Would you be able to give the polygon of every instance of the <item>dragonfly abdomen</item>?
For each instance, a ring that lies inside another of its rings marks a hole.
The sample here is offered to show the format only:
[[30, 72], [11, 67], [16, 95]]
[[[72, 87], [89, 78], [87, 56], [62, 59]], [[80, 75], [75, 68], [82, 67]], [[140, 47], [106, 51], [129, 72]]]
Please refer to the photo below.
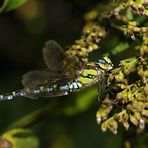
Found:
[[4, 101], [11, 100], [16, 97], [25, 96], [25, 92], [22, 90], [18, 91], [13, 91], [13, 92], [1, 95], [0, 96], [0, 102]]
[[32, 89], [28, 88], [17, 91], [12, 92], [7, 94], [1, 95], [0, 96], [0, 102], [2, 101], [11, 100], [17, 97], [28, 97], [34, 99], [36, 99], [40, 97], [52, 97], [63, 96], [67, 95], [72, 92], [78, 91], [79, 90], [81, 85], [75, 80], [73, 80], [71, 81], [61, 85], [58, 85], [54, 84], [56, 85], [46, 86], [42, 86]]

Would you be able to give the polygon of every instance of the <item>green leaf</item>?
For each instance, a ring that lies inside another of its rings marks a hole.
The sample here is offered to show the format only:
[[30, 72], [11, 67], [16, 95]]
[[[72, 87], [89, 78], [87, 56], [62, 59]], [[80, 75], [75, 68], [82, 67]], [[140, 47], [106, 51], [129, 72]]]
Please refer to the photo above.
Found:
[[31, 130], [24, 129], [20, 129], [21, 128], [17, 129], [14, 129], [10, 130], [3, 134], [1, 138], [6, 139], [4, 140], [8, 142], [7, 143], [9, 142], [13, 147], [14, 148], [26, 148], [24, 147], [38, 148], [39, 146], [39, 142], [37, 138], [33, 133]]
[[46, 112], [50, 112], [55, 106], [57, 104], [51, 103], [50, 103], [45, 106], [36, 110], [29, 114], [24, 116], [18, 120], [13, 123], [11, 123], [9, 127], [6, 129], [12, 129], [18, 127], [16, 128], [21, 128], [26, 126], [30, 124], [40, 117], [41, 115], [42, 114]]
[[126, 42], [121, 42], [114, 48], [113, 48], [111, 52], [113, 52], [111, 53], [115, 55], [120, 53], [128, 49], [129, 48], [129, 44]]
[[15, 9], [20, 6], [24, 4], [24, 3], [28, 1], [26, 0], [2, 0], [2, 2], [0, 2], [0, 12], [5, 11], [9, 11]]
[[78, 93], [76, 98], [73, 99], [75, 99], [75, 103], [74, 104], [70, 104], [66, 105], [65, 109], [64, 110], [64, 114], [68, 116], [75, 115], [85, 111], [91, 107], [94, 103], [95, 102], [97, 102], [97, 87], [90, 87], [92, 88], [88, 87], [90, 88], [83, 90], [84, 91], [79, 94], [78, 96]]
[[130, 6], [128, 9], [127, 7], [126, 15], [129, 20], [133, 20], [134, 18], [133, 14], [132, 9]]

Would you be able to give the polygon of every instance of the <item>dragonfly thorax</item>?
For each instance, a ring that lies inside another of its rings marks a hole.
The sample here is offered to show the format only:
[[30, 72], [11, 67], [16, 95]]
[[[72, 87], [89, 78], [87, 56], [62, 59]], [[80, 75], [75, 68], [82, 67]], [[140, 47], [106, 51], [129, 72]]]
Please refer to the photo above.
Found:
[[78, 78], [78, 82], [82, 84], [84, 86], [92, 85], [92, 84], [97, 82], [100, 76], [101, 78], [102, 76], [102, 70], [99, 70], [96, 64], [94, 63], [96, 62], [89, 62], [91, 63], [87, 63], [83, 68], [80, 73], [79, 77]]
[[104, 75], [109, 71], [112, 69], [113, 69], [113, 65], [111, 61], [108, 57], [103, 57], [103, 58], [98, 60], [98, 62], [91, 62], [86, 64], [81, 71], [81, 73], [79, 77], [78, 78], [78, 82], [82, 84], [84, 86], [88, 86], [94, 84], [103, 79], [104, 79]]

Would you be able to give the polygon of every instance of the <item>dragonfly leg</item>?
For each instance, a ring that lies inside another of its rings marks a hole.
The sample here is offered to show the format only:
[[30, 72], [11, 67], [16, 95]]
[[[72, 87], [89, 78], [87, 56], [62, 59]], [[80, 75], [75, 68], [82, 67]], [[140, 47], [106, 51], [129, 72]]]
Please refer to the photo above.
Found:
[[99, 102], [101, 102], [103, 94], [107, 91], [105, 90], [106, 84], [106, 79], [104, 79], [98, 82], [98, 97], [97, 97]]
[[[103, 80], [98, 82], [98, 100], [100, 103], [103, 99], [103, 95], [106, 93], [112, 94], [110, 95], [114, 96], [115, 95], [115, 91], [114, 93], [113, 90], [112, 86], [106, 87], [107, 85], [107, 81], [105, 77]], [[113, 100], [115, 101], [111, 103], [112, 105], [116, 107], [121, 108], [121, 104], [120, 106], [116, 100]]]

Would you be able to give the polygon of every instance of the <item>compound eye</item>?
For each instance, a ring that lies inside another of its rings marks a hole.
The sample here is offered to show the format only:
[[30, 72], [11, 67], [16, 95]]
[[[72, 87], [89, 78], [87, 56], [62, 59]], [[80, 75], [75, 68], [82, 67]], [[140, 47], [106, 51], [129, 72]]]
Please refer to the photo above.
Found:
[[107, 62], [103, 59], [100, 59], [98, 60], [100, 64], [105, 64]]
[[111, 61], [108, 57], [103, 57], [103, 58], [98, 60], [98, 63], [99, 67], [103, 69], [104, 70], [108, 70], [106, 71], [113, 69], [113, 65]]

